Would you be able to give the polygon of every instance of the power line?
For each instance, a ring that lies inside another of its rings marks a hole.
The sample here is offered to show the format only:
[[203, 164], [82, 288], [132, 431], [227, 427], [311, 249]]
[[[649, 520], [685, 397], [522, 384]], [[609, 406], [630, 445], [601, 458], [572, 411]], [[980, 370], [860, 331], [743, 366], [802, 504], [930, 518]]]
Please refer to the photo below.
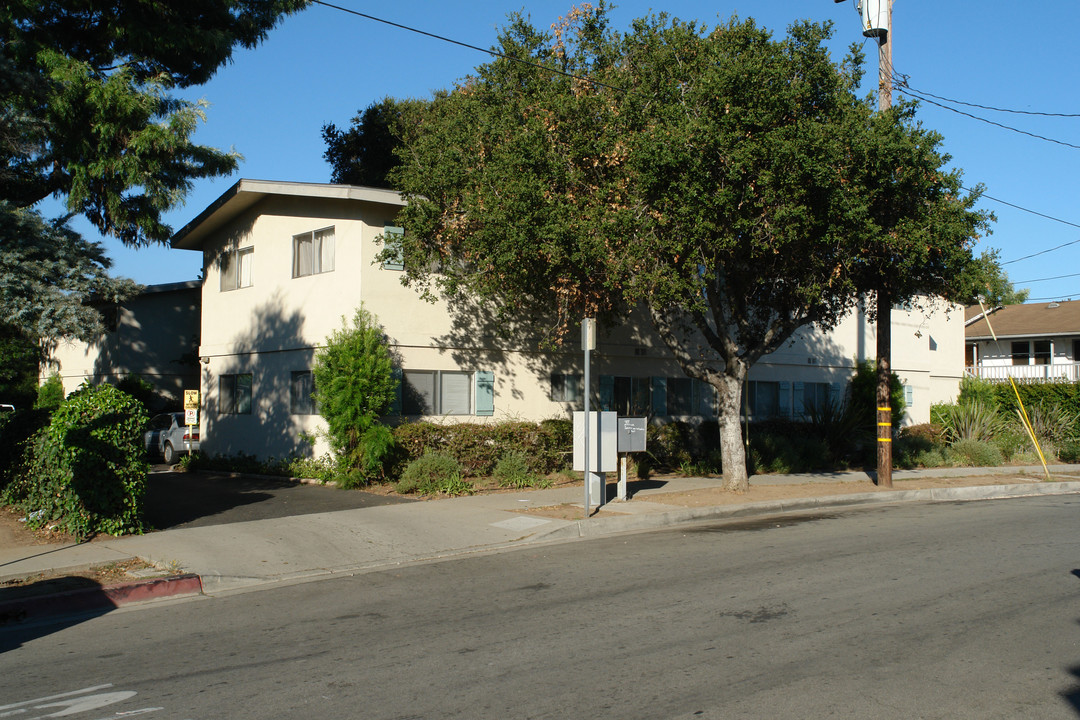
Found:
[[1080, 145], [1070, 143], [1016, 128], [954, 108], [923, 96], [909, 88], [897, 87], [898, 91], [927, 103], [952, 112], [1007, 130], [1034, 138], [1080, 150]]
[[1003, 266], [1049, 253], [1075, 244], [1080, 243], [1080, 238], [1054, 247], [1005, 262], [999, 263]]
[[902, 76], [902, 80], [901, 85], [921, 94], [945, 102], [985, 110], [1006, 113], [1031, 116], [1069, 118], [1080, 118], [1080, 113], [1056, 113], [1036, 111], [1030, 111], [996, 107], [952, 99], [933, 94], [921, 89], [911, 88], [907, 81], [907, 76]]
[[507, 55], [491, 49], [487, 49], [394, 22], [319, 0], [311, 0], [312, 3], [404, 30], [463, 47], [503, 59], [595, 85], [620, 92], [626, 92], [625, 89], [610, 85], [594, 80], [516, 57]]
[[1080, 273], [1069, 274], [1056, 276], [1043, 278], [1031, 279], [1019, 281], [1013, 281], [1013, 285], [1020, 284], [1025, 284], [1049, 281], [1075, 277], [1080, 277]]

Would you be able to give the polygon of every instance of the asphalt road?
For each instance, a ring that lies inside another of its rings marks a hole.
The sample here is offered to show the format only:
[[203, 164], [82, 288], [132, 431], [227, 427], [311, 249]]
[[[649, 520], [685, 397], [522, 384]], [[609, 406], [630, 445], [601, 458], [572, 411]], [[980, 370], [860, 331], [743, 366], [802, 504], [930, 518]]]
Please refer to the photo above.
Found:
[[1080, 708], [1080, 497], [898, 506], [708, 525], [517, 550], [235, 595], [132, 609], [46, 626], [0, 631], [0, 717], [66, 717], [93, 720], [129, 713], [165, 718], [627, 718], [688, 720], [698, 718], [1078, 718]]
[[355, 490], [344, 491], [331, 486], [302, 484], [284, 478], [244, 476], [240, 477], [171, 472], [165, 464], [153, 467], [147, 479], [146, 518], [151, 527], [159, 529], [206, 526], [359, 508], [415, 501], [397, 496], [387, 496]]

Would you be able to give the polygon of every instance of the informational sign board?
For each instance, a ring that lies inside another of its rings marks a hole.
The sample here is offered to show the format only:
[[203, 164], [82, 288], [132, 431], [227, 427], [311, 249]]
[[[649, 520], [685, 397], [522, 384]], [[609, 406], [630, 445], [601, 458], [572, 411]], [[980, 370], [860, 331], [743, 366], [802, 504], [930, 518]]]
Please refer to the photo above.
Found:
[[197, 410], [199, 406], [200, 394], [198, 390], [184, 390], [184, 410], [195, 409]]
[[646, 451], [647, 418], [619, 417], [617, 423], [617, 453], [642, 452]]
[[184, 424], [190, 426], [198, 424], [198, 408], [186, 408], [184, 412], [185, 414], [185, 419]]
[[[617, 446], [617, 412], [590, 412], [591, 419], [589, 434], [590, 445], [589, 462], [591, 471], [601, 473], [614, 472], [618, 469]], [[573, 470], [578, 471], [585, 471], [585, 431], [584, 420], [585, 412], [574, 412], [573, 425], [574, 448], [573, 453]]]

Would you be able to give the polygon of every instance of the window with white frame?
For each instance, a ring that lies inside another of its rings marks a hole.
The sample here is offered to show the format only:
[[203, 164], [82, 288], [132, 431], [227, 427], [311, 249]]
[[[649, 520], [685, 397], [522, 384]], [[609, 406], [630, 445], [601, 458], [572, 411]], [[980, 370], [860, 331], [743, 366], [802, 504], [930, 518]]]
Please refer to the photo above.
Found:
[[228, 374], [219, 376], [219, 395], [220, 413], [225, 414], [252, 414], [252, 373], [245, 374]]
[[382, 238], [384, 247], [384, 260], [381, 267], [390, 270], [404, 270], [404, 261], [402, 245], [404, 233], [404, 229], [390, 224], [385, 224]]
[[220, 291], [229, 291], [251, 286], [253, 282], [253, 267], [254, 247], [249, 247], [227, 250], [222, 254], [220, 262]]
[[335, 227], [329, 227], [293, 236], [293, 278], [334, 271], [335, 267]]
[[290, 381], [290, 413], [296, 415], [309, 415], [318, 413], [313, 395], [313, 377], [311, 371], [292, 371]]
[[402, 388], [402, 410], [405, 415], [470, 415], [474, 413], [474, 372], [461, 371], [404, 370]]

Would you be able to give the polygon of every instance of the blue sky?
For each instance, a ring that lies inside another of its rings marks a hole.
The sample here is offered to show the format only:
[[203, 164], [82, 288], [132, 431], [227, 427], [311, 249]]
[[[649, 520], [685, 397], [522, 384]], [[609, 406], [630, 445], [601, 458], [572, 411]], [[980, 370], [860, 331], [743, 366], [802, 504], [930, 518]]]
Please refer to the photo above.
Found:
[[[245, 157], [234, 177], [197, 182], [184, 205], [166, 218], [178, 230], [240, 178], [317, 182], [330, 181], [320, 129], [328, 121], [344, 127], [358, 111], [384, 97], [428, 97], [433, 90], [448, 87], [489, 58], [484, 54], [315, 4], [281, 23], [258, 49], [240, 52], [207, 85], [181, 93], [184, 98], [209, 100], [207, 122], [197, 131], [197, 142], [240, 152]], [[1075, 91], [1080, 48], [1071, 37], [1080, 20], [1080, 3], [1029, 4], [1010, 0], [894, 0], [893, 65], [915, 91], [974, 104], [1036, 113], [1080, 113]], [[967, 187], [983, 183], [989, 196], [1075, 225], [1059, 222], [986, 199], [981, 205], [998, 216], [992, 233], [976, 249], [997, 248], [1016, 287], [1029, 287], [1033, 299], [1080, 299], [1080, 208], [1077, 203], [1076, 176], [1080, 147], [1080, 117], [1044, 117], [952, 105], [961, 111], [1059, 142], [1038, 139], [924, 103], [919, 115], [924, 125], [943, 133], [951, 167], [962, 168]], [[625, 30], [633, 19], [658, 10], [713, 25], [736, 14], [780, 33], [798, 18], [834, 22], [833, 53], [837, 60], [852, 42], [861, 42], [867, 55], [866, 93], [876, 92], [877, 44], [862, 37], [854, 0], [671, 1], [661, 5], [625, 0], [613, 12], [614, 27]], [[538, 27], [546, 28], [572, 7], [568, 0], [520, 2], [478, 0], [466, 4], [412, 0], [383, 3], [337, 0], [339, 5], [476, 46], [491, 47], [509, 12], [522, 9]], [[159, 248], [133, 250], [105, 237], [114, 273], [150, 285], [196, 278], [202, 259], [197, 253]], [[83, 221], [75, 224], [89, 238], [99, 239]]]

